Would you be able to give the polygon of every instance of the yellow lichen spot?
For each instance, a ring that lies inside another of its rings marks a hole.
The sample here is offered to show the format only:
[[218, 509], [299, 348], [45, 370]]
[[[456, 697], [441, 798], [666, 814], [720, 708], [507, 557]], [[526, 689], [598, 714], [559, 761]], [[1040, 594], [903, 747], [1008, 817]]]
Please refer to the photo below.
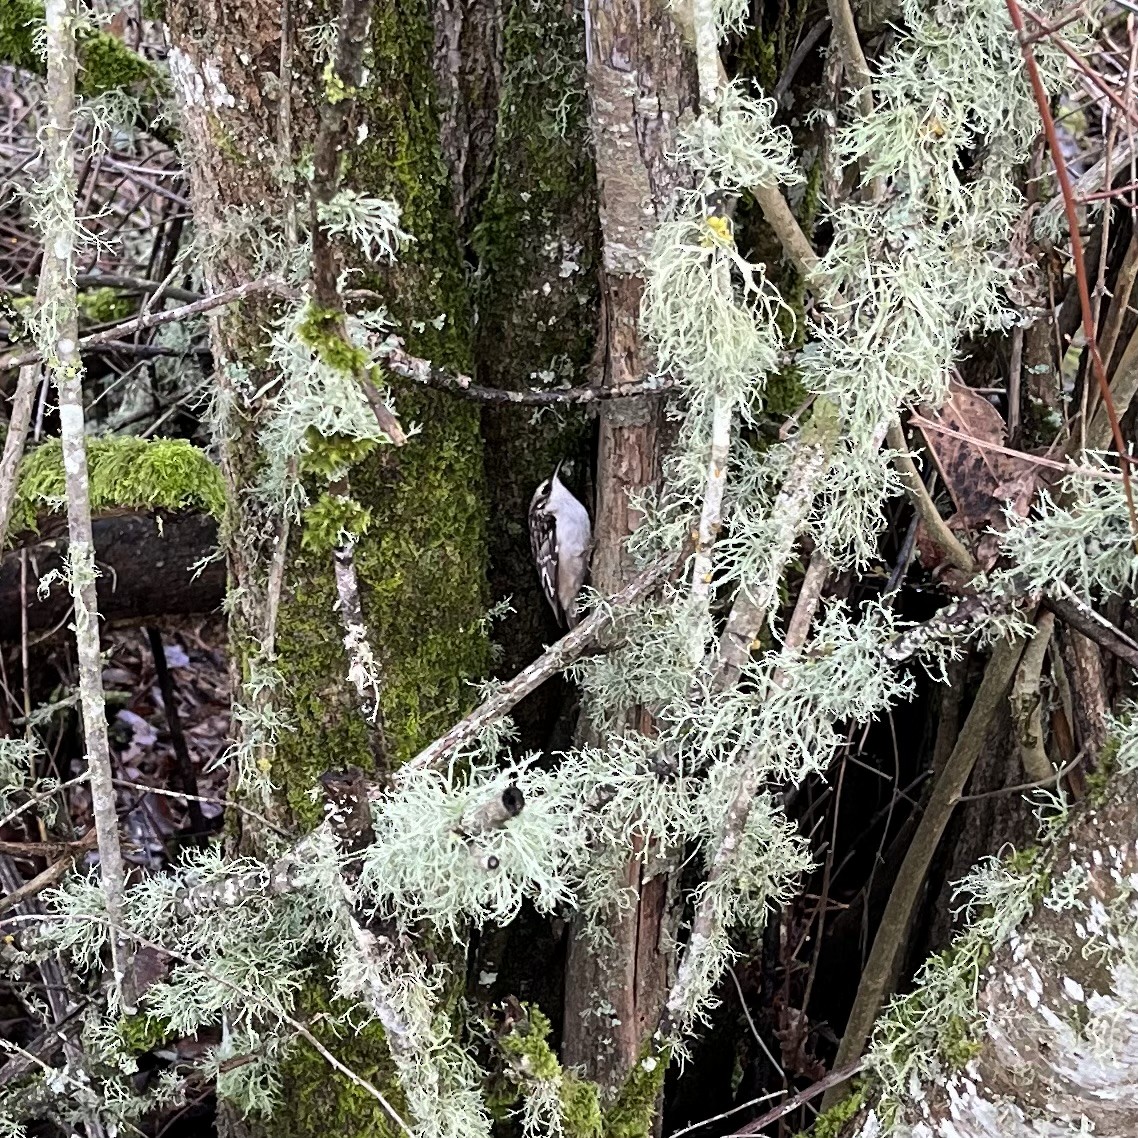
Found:
[[714, 244], [730, 246], [734, 245], [731, 223], [728, 218], [720, 216], [710, 216], [705, 219], [707, 227], [711, 232]]
[[947, 132], [941, 119], [934, 114], [927, 119], [924, 124], [924, 133], [927, 138], [938, 139], [943, 138]]

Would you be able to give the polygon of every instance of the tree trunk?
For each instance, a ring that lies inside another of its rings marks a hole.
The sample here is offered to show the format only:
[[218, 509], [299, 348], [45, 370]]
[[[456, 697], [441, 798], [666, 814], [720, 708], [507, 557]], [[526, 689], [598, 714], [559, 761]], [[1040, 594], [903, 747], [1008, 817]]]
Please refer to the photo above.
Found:
[[[1135, 995], [1138, 914], [1133, 883], [1138, 867], [1134, 836], [1138, 829], [1134, 775], [1114, 781], [1107, 798], [1079, 811], [1058, 836], [1055, 857], [1023, 869], [1009, 864], [1005, 879], [1006, 896], [1025, 888], [1034, 898], [1034, 913], [998, 942], [981, 970], [972, 1017], [961, 1025], [968, 1041], [916, 1037], [922, 1060], [931, 1061], [938, 1076], [901, 1085], [900, 1117], [889, 1133], [958, 1138], [1096, 1133], [1119, 1135], [1138, 1133], [1138, 1000]], [[910, 1022], [931, 999], [967, 1008], [972, 998], [968, 973], [960, 990], [938, 986], [909, 998], [910, 1016], [900, 1013], [892, 1023]], [[1006, 901], [975, 914], [991, 923], [1007, 916]], [[880, 1049], [870, 1056], [876, 1070], [893, 1071]], [[881, 1132], [865, 1120], [851, 1130], [865, 1136]], [[889, 1038], [888, 1015], [879, 1038]], [[904, 1039], [894, 1055], [904, 1061]]]
[[[486, 506], [478, 411], [445, 393], [399, 389], [395, 399], [403, 423], [422, 427], [403, 448], [380, 447], [351, 470], [351, 495], [371, 512], [372, 523], [353, 550], [368, 637], [383, 670], [382, 713], [390, 756], [398, 763], [458, 719], [473, 697], [467, 682], [484, 674], [488, 660], [485, 630]], [[207, 249], [205, 276], [213, 291], [250, 277], [276, 238], [287, 240], [291, 166], [312, 150], [325, 86], [298, 28], [318, 21], [310, 9], [293, 11], [289, 153], [281, 155], [281, 9], [277, 0], [242, 4], [174, 0], [166, 7], [172, 44], [171, 65], [184, 115], [185, 145], [199, 234]], [[342, 183], [366, 195], [395, 198], [402, 207], [402, 226], [415, 238], [394, 270], [367, 265], [353, 283], [377, 289], [409, 349], [444, 366], [470, 372], [473, 356], [472, 313], [448, 171], [441, 151], [433, 64], [435, 32], [428, 4], [379, 0], [371, 20], [372, 74], [355, 103]], [[305, 550], [302, 525], [290, 530], [275, 626], [275, 666], [281, 677], [268, 696], [291, 724], [265, 756], [275, 811], [304, 828], [317, 823], [322, 811], [311, 795], [328, 766], [371, 768], [369, 728], [352, 697], [331, 556]], [[243, 397], [273, 378], [263, 361], [271, 304], [252, 301], [215, 316], [212, 338], [220, 395], [231, 407], [219, 420], [218, 446], [231, 497], [225, 532], [231, 591], [231, 653], [238, 682], [248, 681], [273, 620], [272, 547], [281, 522], [257, 509], [248, 494], [264, 458], [256, 439], [264, 407]], [[290, 1135], [387, 1132], [392, 1125], [374, 1101], [331, 1071], [316, 1054], [303, 1045], [292, 1051], [282, 1067], [283, 1098], [269, 1129]], [[348, 1040], [324, 1039], [353, 1068], [386, 1085], [392, 1079], [380, 1028], [372, 1024]], [[319, 984], [301, 994], [302, 1011], [315, 1014], [327, 998]], [[251, 831], [235, 838], [239, 850], [258, 847]], [[338, 11], [326, 8], [318, 18], [334, 22]], [[293, 189], [305, 211], [302, 182]]]
[[[620, 0], [590, 0], [589, 83], [603, 242], [604, 383], [617, 384], [642, 380], [653, 366], [638, 327], [645, 257], [657, 222], [667, 215], [683, 177], [670, 161], [679, 117], [695, 105], [693, 68], [665, 3], [633, 4]], [[578, 926], [573, 930], [566, 977], [564, 1061], [580, 1067], [610, 1093], [619, 1087], [657, 1024], [669, 986], [669, 878], [666, 872], [651, 871], [651, 857], [634, 856], [623, 867], [623, 882], [636, 894], [636, 904], [613, 913], [599, 943]], [[660, 482], [661, 420], [658, 405], [644, 398], [607, 402], [601, 415], [593, 582], [602, 593], [613, 593], [628, 582], [633, 569], [625, 544], [640, 520], [629, 497]], [[643, 709], [629, 716], [628, 731], [651, 731], [651, 718]]]

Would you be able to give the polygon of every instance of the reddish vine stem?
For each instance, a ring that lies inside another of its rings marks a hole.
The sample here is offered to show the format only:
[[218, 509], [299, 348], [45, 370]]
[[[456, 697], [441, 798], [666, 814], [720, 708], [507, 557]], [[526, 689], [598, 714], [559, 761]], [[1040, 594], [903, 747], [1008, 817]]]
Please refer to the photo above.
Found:
[[1060, 187], [1069, 229], [1084, 332], [1095, 375], [1110, 423], [1113, 440], [1117, 449], [1132, 532], [1138, 545], [1138, 520], [1129, 473], [1129, 459], [1102, 358], [1097, 345], [1083, 248], [1079, 228], [1074, 192], [1069, 173], [1059, 142], [1047, 95], [1030, 45], [1025, 42], [1027, 35], [1022, 11], [1017, 0], [1006, 0], [1007, 9], [1018, 38]]

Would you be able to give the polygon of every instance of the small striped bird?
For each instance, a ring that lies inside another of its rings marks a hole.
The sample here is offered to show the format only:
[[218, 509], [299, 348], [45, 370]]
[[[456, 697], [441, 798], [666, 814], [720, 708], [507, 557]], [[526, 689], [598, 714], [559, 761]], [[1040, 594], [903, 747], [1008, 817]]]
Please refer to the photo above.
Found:
[[587, 577], [592, 543], [591, 524], [585, 506], [567, 489], [558, 476], [563, 463], [559, 462], [550, 478], [542, 482], [533, 495], [528, 514], [531, 545], [542, 588], [560, 624], [572, 629], [578, 622], [577, 599]]

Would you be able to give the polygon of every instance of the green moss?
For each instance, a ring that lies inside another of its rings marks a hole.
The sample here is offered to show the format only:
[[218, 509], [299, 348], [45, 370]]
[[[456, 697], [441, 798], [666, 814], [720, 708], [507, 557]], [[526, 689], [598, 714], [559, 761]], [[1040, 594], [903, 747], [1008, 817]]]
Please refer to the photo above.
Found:
[[94, 289], [80, 291], [77, 295], [78, 306], [83, 317], [94, 323], [103, 323], [124, 319], [134, 311], [135, 305], [132, 299], [109, 287], [102, 287]]
[[[114, 509], [198, 509], [220, 518], [225, 506], [224, 484], [219, 471], [198, 448], [183, 440], [144, 440], [132, 436], [86, 440], [92, 512]], [[34, 530], [38, 513], [57, 510], [65, 503], [66, 493], [60, 441], [52, 440], [31, 451], [23, 458], [12, 517], [11, 531]]]
[[358, 464], [374, 450], [377, 444], [374, 440], [355, 438], [343, 435], [324, 436], [311, 427], [306, 436], [308, 448], [300, 458], [299, 466], [302, 473], [315, 475], [330, 480], [341, 477], [350, 469]]
[[[858, 1087], [829, 1109], [818, 1116], [809, 1132], [810, 1138], [839, 1138], [848, 1123], [855, 1118], [864, 1105], [864, 1091]], [[805, 1131], [795, 1138], [805, 1138]]]
[[353, 374], [367, 367], [368, 357], [364, 349], [347, 341], [342, 334], [342, 317], [340, 313], [310, 303], [296, 330], [299, 339], [314, 350], [321, 361], [333, 369]]
[[[402, 1138], [403, 1134], [370, 1093], [335, 1072], [309, 1044], [301, 1040], [288, 1052], [281, 1064], [282, 1101], [273, 1114], [274, 1121], [264, 1133], [288, 1134], [290, 1138], [325, 1138], [329, 1135], [351, 1135], [372, 1138]], [[350, 1069], [376, 1086], [403, 1118], [408, 1119], [408, 1110], [387, 1049], [382, 1027], [375, 1020], [359, 1028], [334, 1023], [349, 1009], [339, 1001], [330, 1000], [321, 984], [312, 983], [303, 990], [298, 1001], [298, 1013], [320, 1042]], [[282, 1120], [287, 1119], [287, 1130], [281, 1130]]]
[[970, 1061], [977, 1057], [983, 1050], [983, 1042], [976, 1038], [974, 1026], [961, 1016], [954, 1015], [950, 1017], [945, 1029], [939, 1038], [939, 1052], [950, 1070], [958, 1071], [964, 1069]]
[[[444, 393], [417, 390], [398, 393], [396, 406], [403, 422], [423, 425], [404, 447], [378, 446], [351, 468], [352, 497], [373, 521], [354, 552], [364, 614], [384, 678], [381, 704], [389, 750], [396, 763], [406, 760], [468, 710], [476, 696], [470, 682], [486, 673], [490, 653], [481, 619], [487, 605], [484, 478], [477, 409]], [[470, 372], [472, 320], [460, 243], [449, 199], [449, 181], [440, 151], [433, 70], [434, 34], [427, 0], [378, 0], [372, 19], [372, 77], [357, 101], [360, 121], [368, 125], [367, 140], [345, 154], [345, 183], [365, 193], [396, 198], [403, 208], [403, 225], [417, 239], [392, 268], [369, 267], [359, 284], [377, 290], [412, 352], [453, 369]], [[349, 685], [330, 557], [298, 542], [290, 560], [277, 628], [278, 661], [296, 728], [281, 739], [273, 759], [273, 776], [300, 825], [315, 825], [322, 815], [309, 792], [331, 763], [372, 767], [369, 735]], [[332, 334], [330, 314], [313, 307], [300, 334], [334, 367], [355, 367], [358, 359], [338, 355], [342, 341]]]
[[1100, 806], [1105, 803], [1113, 780], [1119, 770], [1118, 756], [1120, 748], [1120, 739], [1117, 733], [1107, 739], [1100, 753], [1094, 769], [1085, 775], [1087, 796], [1092, 806]]
[[782, 417], [790, 416], [803, 405], [807, 395], [806, 389], [801, 380], [799, 370], [791, 365], [768, 378], [764, 395], [764, 408], [770, 414]]
[[[497, 1041], [501, 1048], [510, 1058], [514, 1070], [536, 1080], [562, 1079], [559, 1094], [563, 1122], [569, 1138], [599, 1138], [602, 1132], [603, 1121], [597, 1084], [563, 1071], [558, 1058], [548, 1041], [551, 1031], [550, 1021], [534, 1004], [523, 1004], [527, 1019]], [[524, 1087], [519, 1087], [514, 1078], [500, 1080], [492, 1085], [488, 1101], [499, 1117], [505, 1117], [505, 1108], [513, 1106], [524, 1093]]]
[[501, 1038], [499, 1043], [503, 1051], [510, 1056], [516, 1068], [529, 1077], [540, 1080], [555, 1079], [562, 1072], [559, 1061], [548, 1041], [552, 1026], [549, 1020], [534, 1004], [522, 1004], [527, 1019]]
[[[165, 85], [158, 71], [116, 37], [100, 31], [93, 32], [81, 29], [77, 35], [80, 68], [77, 78], [77, 92], [83, 96], [93, 96], [112, 90], [159, 93]], [[36, 50], [35, 37], [44, 20], [44, 6], [36, 0], [5, 0], [0, 5], [0, 60], [42, 76], [45, 72], [45, 60]]]
[[595, 1138], [602, 1134], [604, 1124], [597, 1084], [578, 1077], [567, 1071], [563, 1076], [560, 1094], [560, 1102], [565, 1129], [570, 1138]]
[[807, 234], [811, 234], [821, 203], [823, 176], [824, 168], [820, 152], [807, 173], [806, 184], [802, 200], [797, 211], [797, 217], [802, 227]]
[[649, 1042], [629, 1073], [611, 1105], [603, 1112], [603, 1138], [646, 1138], [653, 1133], [653, 1124], [667, 1068], [669, 1056], [667, 1050], [662, 1054]]
[[371, 522], [371, 512], [349, 496], [323, 493], [317, 501], [303, 512], [302, 548], [315, 553], [331, 553], [334, 549], [343, 544], [346, 537], [358, 539], [369, 529]]
[[739, 74], [756, 79], [764, 91], [770, 92], [777, 82], [779, 70], [778, 45], [775, 36], [764, 36], [761, 20], [756, 20], [755, 24], [750, 27], [740, 46], [737, 68]]
[[146, 1014], [136, 1014], [119, 1019], [118, 1025], [118, 1035], [126, 1051], [136, 1055], [143, 1054], [159, 1046], [170, 1037], [171, 1030], [168, 1018]]

